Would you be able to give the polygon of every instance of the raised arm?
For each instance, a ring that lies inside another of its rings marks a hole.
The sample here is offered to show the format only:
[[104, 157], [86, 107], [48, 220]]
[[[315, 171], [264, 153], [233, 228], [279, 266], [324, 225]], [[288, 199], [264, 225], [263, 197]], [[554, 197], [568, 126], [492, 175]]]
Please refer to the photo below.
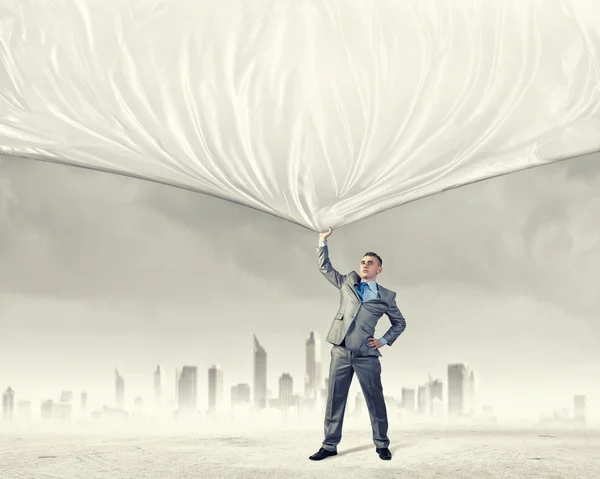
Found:
[[327, 242], [327, 238], [331, 235], [332, 231], [331, 227], [329, 227], [329, 231], [325, 233], [321, 233], [319, 236], [319, 245], [317, 248], [317, 256], [320, 272], [335, 286], [340, 289], [345, 281], [346, 275], [343, 275], [334, 269], [329, 259]]

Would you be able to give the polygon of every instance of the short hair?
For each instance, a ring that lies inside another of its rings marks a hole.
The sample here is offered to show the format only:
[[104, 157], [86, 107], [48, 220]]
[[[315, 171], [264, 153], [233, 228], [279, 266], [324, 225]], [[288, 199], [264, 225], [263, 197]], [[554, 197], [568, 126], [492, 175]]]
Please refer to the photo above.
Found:
[[374, 257], [377, 258], [378, 262], [379, 262], [379, 266], [382, 266], [382, 261], [381, 257], [377, 254], [373, 252], [368, 252], [364, 254], [363, 257], [368, 256]]

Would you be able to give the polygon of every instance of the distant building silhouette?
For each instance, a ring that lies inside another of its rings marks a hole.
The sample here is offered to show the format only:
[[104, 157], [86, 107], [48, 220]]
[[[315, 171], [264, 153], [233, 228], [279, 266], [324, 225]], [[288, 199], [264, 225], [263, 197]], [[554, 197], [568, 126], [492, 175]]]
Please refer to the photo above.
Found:
[[184, 366], [178, 379], [178, 411], [187, 413], [192, 412], [196, 412], [197, 408], [197, 366]]
[[431, 392], [428, 384], [418, 386], [417, 397], [417, 410], [419, 414], [430, 414], [431, 403], [431, 399], [430, 394]]
[[115, 367], [115, 407], [120, 410], [124, 410], [124, 403], [125, 387], [123, 378], [120, 375], [117, 369]]
[[53, 401], [51, 400], [43, 400], [41, 403], [41, 419], [46, 420], [52, 419], [53, 415]]
[[415, 412], [415, 388], [402, 388], [401, 393], [401, 406], [405, 411], [409, 413]]
[[231, 406], [243, 405], [247, 404], [251, 402], [251, 398], [250, 385], [243, 383], [241, 383], [236, 385], [231, 388]]
[[70, 419], [72, 416], [72, 403], [67, 403], [62, 402], [58, 403], [52, 403], [52, 411], [51, 413], [52, 419], [56, 419], [61, 420]]
[[44, 420], [52, 420], [50, 419], [63, 420], [70, 419], [72, 416], [72, 404], [67, 402], [55, 402], [52, 400], [43, 400], [41, 403], [41, 418]]
[[210, 413], [214, 413], [223, 406], [223, 392], [224, 386], [222, 369], [217, 365], [213, 365], [208, 371], [208, 410]]
[[154, 399], [157, 406], [161, 404], [162, 395], [161, 376], [161, 370], [159, 365], [157, 365], [156, 369], [153, 374]]
[[430, 408], [430, 414], [439, 416], [443, 411], [443, 382], [439, 379], [432, 379], [430, 375], [427, 385], [428, 385], [430, 400], [431, 401]]
[[475, 385], [476, 379], [475, 374], [468, 365], [460, 363], [448, 365], [448, 411], [449, 415], [454, 417], [471, 414], [474, 410], [475, 390]]
[[258, 409], [265, 409], [267, 406], [267, 354], [265, 350], [261, 345], [254, 334], [254, 372], [253, 383], [254, 407]]
[[427, 383], [418, 387], [417, 396], [417, 410], [420, 415], [434, 415], [434, 403], [436, 405], [437, 412], [439, 416], [439, 404], [443, 404], [443, 384], [441, 380], [437, 379], [433, 380], [430, 374], [429, 379]]
[[305, 366], [306, 370], [305, 381], [305, 396], [316, 401], [320, 395], [320, 387], [322, 379], [322, 358], [321, 360], [322, 344], [319, 336], [314, 330], [311, 331], [307, 340], [306, 341], [306, 357]]
[[293, 385], [293, 381], [292, 376], [288, 373], [283, 373], [279, 379], [279, 393], [278, 402], [279, 408], [285, 411], [291, 408], [294, 404]]
[[81, 402], [81, 410], [82, 414], [85, 414], [87, 410], [87, 392], [83, 391], [81, 394], [80, 400]]
[[71, 391], [63, 391], [61, 392], [60, 401], [66, 403], [71, 403], [73, 400], [73, 392]]
[[3, 418], [9, 420], [13, 418], [14, 414], [14, 390], [9, 386], [3, 394], [2, 406], [3, 414]]

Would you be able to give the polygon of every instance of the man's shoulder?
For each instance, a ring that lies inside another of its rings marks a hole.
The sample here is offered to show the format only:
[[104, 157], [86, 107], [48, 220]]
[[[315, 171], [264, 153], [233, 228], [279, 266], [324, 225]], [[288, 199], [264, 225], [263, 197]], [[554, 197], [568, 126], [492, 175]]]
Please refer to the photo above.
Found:
[[383, 286], [379, 283], [377, 283], [377, 286], [381, 293], [381, 291], [382, 291], [391, 296], [396, 296], [396, 292], [390, 289]]
[[356, 271], [352, 270], [346, 275], [349, 282], [350, 281], [357, 282], [357, 281], [360, 282], [360, 277], [358, 273]]

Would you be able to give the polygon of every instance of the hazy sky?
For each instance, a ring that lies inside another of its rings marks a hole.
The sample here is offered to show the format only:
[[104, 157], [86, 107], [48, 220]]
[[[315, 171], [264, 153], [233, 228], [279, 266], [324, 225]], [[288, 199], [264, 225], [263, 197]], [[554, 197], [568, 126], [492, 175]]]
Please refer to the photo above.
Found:
[[[312, 327], [324, 338], [338, 307], [338, 292], [318, 271], [315, 250], [318, 235], [273, 217], [214, 198], [143, 181], [74, 168], [5, 157], [0, 160], [0, 387], [13, 386], [19, 399], [57, 398], [62, 389], [89, 390], [91, 405], [112, 404], [113, 368], [117, 366], [126, 381], [128, 406], [138, 394], [150, 399], [153, 371], [159, 363], [167, 373], [168, 396], [174, 396], [174, 369], [188, 363], [199, 367], [199, 404], [206, 405], [207, 370], [213, 363], [223, 366], [227, 395], [232, 384], [252, 381], [252, 336], [255, 332], [268, 352], [269, 389], [277, 390], [277, 379], [283, 371], [293, 374], [295, 392], [303, 392], [305, 340]], [[384, 393], [398, 395], [402, 386], [415, 387], [427, 380], [428, 373], [445, 381], [447, 362], [467, 362], [481, 375], [481, 397], [501, 411], [516, 403], [550, 409], [570, 405], [573, 393], [588, 393], [591, 402], [600, 395], [597, 379], [600, 366], [600, 247], [600, 155], [591, 155], [478, 183], [406, 205], [335, 231], [329, 241], [332, 264], [343, 273], [356, 268], [363, 253], [373, 249], [384, 261], [379, 283], [397, 292], [397, 303], [407, 319], [407, 329], [392, 347], [382, 348]], [[323, 377], [328, 373], [330, 344], [323, 342]], [[376, 332], [380, 337], [390, 325], [385, 315], [380, 321]], [[359, 390], [355, 379], [351, 394]]]

